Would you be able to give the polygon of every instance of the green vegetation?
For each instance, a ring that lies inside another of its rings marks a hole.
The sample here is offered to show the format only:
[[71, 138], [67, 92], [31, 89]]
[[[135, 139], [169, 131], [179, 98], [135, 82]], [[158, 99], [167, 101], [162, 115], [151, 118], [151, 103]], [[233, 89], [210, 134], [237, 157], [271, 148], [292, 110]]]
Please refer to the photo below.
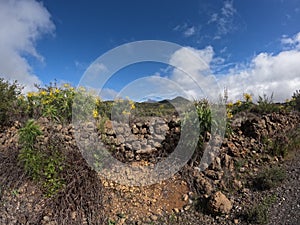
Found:
[[211, 132], [212, 122], [212, 113], [211, 109], [207, 100], [202, 100], [204, 101], [195, 101], [195, 107], [198, 115], [200, 130], [200, 135], [203, 139], [205, 137], [207, 132]]
[[277, 186], [278, 185], [286, 178], [286, 173], [284, 169], [280, 167], [276, 166], [275, 167], [267, 168], [265, 169], [261, 172], [254, 178], [253, 185], [254, 188], [260, 190], [267, 190]]
[[75, 93], [74, 87], [73, 89], [69, 84], [65, 84], [60, 87], [59, 88], [55, 82], [54, 84], [50, 83], [50, 85], [42, 88], [37, 85], [38, 92], [31, 92], [27, 93], [28, 109], [29, 116], [32, 118], [38, 118], [41, 116], [43, 116], [58, 122], [70, 122], [72, 118], [72, 105]]
[[227, 111], [227, 116], [229, 119], [232, 118], [233, 115], [238, 113], [242, 111], [246, 111], [251, 109], [252, 106], [253, 108], [254, 103], [252, 101], [252, 95], [248, 94], [249, 93], [244, 93], [243, 97], [244, 99], [243, 101], [239, 100], [234, 103], [230, 102], [227, 105], [228, 110]]
[[281, 108], [280, 105], [274, 103], [273, 100], [273, 92], [269, 98], [265, 93], [263, 96], [259, 96], [258, 99], [257, 104], [252, 107], [251, 111], [254, 112], [262, 114], [266, 114], [275, 112], [279, 112]]
[[24, 127], [20, 129], [19, 134], [19, 141], [22, 147], [19, 154], [18, 158], [21, 164], [22, 163], [27, 174], [35, 181], [41, 184], [45, 191], [47, 196], [50, 196], [54, 194], [62, 187], [63, 183], [62, 179], [59, 176], [59, 172], [63, 170], [63, 158], [59, 153], [55, 146], [48, 146], [48, 152], [43, 152], [42, 150], [35, 147], [37, 137], [42, 135], [40, 128], [35, 122], [34, 120], [29, 120]]
[[296, 110], [300, 111], [300, 90], [296, 90], [293, 94], [291, 102], [292, 106], [294, 106], [295, 110]]
[[254, 206], [247, 212], [246, 213], [246, 220], [251, 223], [262, 224], [267, 224], [269, 220], [268, 217], [268, 211], [271, 205], [275, 203], [276, 199], [276, 196], [266, 196], [261, 202]]
[[0, 78], [0, 100], [1, 98], [0, 105], [0, 126], [3, 125], [8, 125], [16, 119], [18, 115], [22, 114], [23, 98], [21, 94], [22, 88], [21, 86], [17, 84], [17, 81], [10, 83], [2, 78]]
[[[99, 97], [83, 88], [79, 88], [76, 90], [68, 84], [63, 84], [59, 86], [55, 83], [50, 83], [50, 85], [44, 87], [36, 86], [37, 92], [30, 92], [25, 96], [21, 94], [22, 88], [17, 82], [10, 83], [1, 78], [0, 81], [0, 96], [2, 100], [0, 103], [0, 126], [8, 125], [17, 118], [24, 120], [28, 118], [37, 119], [41, 117], [47, 117], [51, 122], [60, 123], [69, 123], [74, 119], [79, 122], [94, 119], [100, 132], [104, 131], [106, 121], [112, 118], [112, 114], [121, 120], [125, 119], [129, 117], [129, 121], [134, 121], [136, 117], [159, 116], [169, 116], [181, 114], [183, 109], [176, 107], [182, 105], [186, 106], [189, 101], [181, 97], [171, 100], [166, 100], [158, 102], [146, 102], [138, 103], [128, 99], [115, 101], [102, 101]], [[43, 134], [33, 120], [29, 120], [26, 124], [20, 131], [20, 143], [22, 146], [19, 156], [19, 161], [23, 163], [25, 171], [35, 180], [36, 180], [53, 193], [61, 187], [63, 183], [59, 176], [62, 166], [61, 150], [54, 144], [46, 147], [47, 151], [43, 151], [35, 148], [35, 141], [38, 136]], [[267, 97], [266, 95], [260, 96], [257, 103], [253, 103], [252, 95], [244, 93], [242, 102], [239, 100], [234, 103], [229, 102], [226, 108], [227, 112], [226, 135], [229, 136], [233, 132], [230, 125], [231, 120], [236, 113], [243, 111], [250, 111], [262, 114], [267, 113], [277, 112], [281, 110], [299, 110], [300, 102], [300, 90], [294, 93], [292, 99], [283, 104], [277, 104], [273, 103], [273, 95]], [[197, 158], [201, 157], [203, 142], [209, 139], [209, 134], [213, 125], [220, 126], [213, 118], [213, 113], [219, 113], [213, 111], [212, 106], [206, 99], [201, 100], [196, 100], [192, 103], [196, 110], [196, 117], [199, 122], [199, 139], [195, 153]], [[277, 137], [274, 139], [266, 138], [264, 143], [266, 152], [271, 155], [279, 157], [285, 157], [292, 146], [286, 145], [287, 140], [282, 137]], [[190, 118], [196, 119], [188, 113], [184, 111], [185, 123], [194, 123], [188, 119]], [[275, 178], [268, 179], [269, 174], [265, 174], [265, 179], [276, 183]], [[300, 140], [296, 138], [292, 145], [299, 146]], [[237, 161], [236, 167], [240, 166]], [[270, 184], [265, 184], [266, 187]]]

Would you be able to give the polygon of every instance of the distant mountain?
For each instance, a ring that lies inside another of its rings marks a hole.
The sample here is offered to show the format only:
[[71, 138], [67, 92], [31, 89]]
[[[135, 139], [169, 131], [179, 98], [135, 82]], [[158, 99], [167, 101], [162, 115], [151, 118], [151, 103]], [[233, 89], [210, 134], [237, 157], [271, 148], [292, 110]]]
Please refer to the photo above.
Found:
[[149, 103], [156, 103], [160, 101], [164, 100], [164, 98], [155, 96], [145, 96], [145, 97], [139, 100], [138, 102]]
[[165, 99], [161, 101], [158, 102], [160, 103], [165, 103], [163, 104], [168, 103], [186, 104], [191, 102], [187, 99], [181, 96], [178, 96], [176, 97], [175, 98], [170, 100], [171, 99]]
[[159, 101], [152, 99], [146, 99], [148, 100], [142, 102], [146, 103], [157, 103]]

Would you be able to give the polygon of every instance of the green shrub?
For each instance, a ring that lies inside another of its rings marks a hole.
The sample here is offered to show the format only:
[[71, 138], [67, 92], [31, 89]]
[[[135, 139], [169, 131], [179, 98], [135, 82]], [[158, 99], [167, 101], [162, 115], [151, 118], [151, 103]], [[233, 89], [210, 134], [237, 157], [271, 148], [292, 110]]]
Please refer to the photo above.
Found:
[[212, 122], [212, 112], [208, 101], [207, 100], [203, 100], [201, 101], [195, 101], [195, 106], [198, 116], [200, 128], [200, 135], [204, 138], [207, 132], [211, 132]]
[[259, 190], [267, 190], [277, 186], [278, 185], [286, 178], [286, 173], [284, 169], [276, 166], [276, 167], [267, 168], [265, 169], [254, 178], [253, 184], [254, 188], [258, 189]]
[[263, 96], [259, 96], [258, 98], [259, 98], [256, 105], [251, 109], [251, 111], [263, 114], [266, 114], [275, 112], [279, 112], [280, 110], [280, 106], [274, 103], [273, 100], [273, 92], [269, 98], [265, 93]]
[[45, 152], [35, 148], [36, 138], [43, 134], [39, 127], [32, 118], [26, 123], [24, 127], [20, 129], [19, 134], [19, 141], [22, 147], [19, 154], [18, 158], [19, 162], [23, 164], [25, 171], [33, 180], [42, 185], [42, 187], [45, 191], [47, 196], [50, 196], [54, 194], [61, 188], [63, 184], [63, 180], [59, 177], [59, 173], [63, 170], [63, 159], [56, 146], [47, 146], [47, 152]]
[[10, 83], [2, 78], [0, 78], [0, 100], [1, 98], [0, 105], [0, 125], [7, 125], [14, 121], [15, 117], [19, 116], [18, 115], [21, 111], [19, 107], [22, 102], [21, 94], [22, 88], [22, 87], [17, 84], [17, 80], [12, 83]]
[[42, 116], [52, 119], [58, 122], [71, 122], [72, 118], [72, 106], [75, 93], [75, 89], [68, 84], [64, 84], [60, 87], [57, 86], [56, 83], [50, 83], [50, 86], [41, 87], [37, 86], [38, 92], [31, 92], [27, 93], [28, 109], [30, 117], [34, 118], [38, 118]]
[[227, 104], [229, 105], [230, 104], [231, 112], [233, 115], [243, 111], [247, 111], [252, 109], [251, 108], [255, 105], [254, 104], [252, 101], [252, 95], [248, 94], [249, 93], [244, 93], [243, 95], [244, 101], [239, 100], [234, 103], [235, 104], [231, 103]]
[[41, 131], [39, 126], [35, 123], [35, 120], [31, 119], [29, 120], [28, 120], [24, 127], [19, 130], [19, 141], [23, 148], [34, 148], [34, 145], [36, 141], [37, 136], [42, 135], [42, 131]]
[[271, 149], [269, 151], [271, 155], [279, 157], [285, 157], [288, 153], [288, 148], [289, 145], [287, 144], [289, 141], [287, 137], [283, 135], [279, 136], [277, 136], [273, 142]]
[[267, 224], [269, 220], [268, 217], [268, 212], [269, 208], [276, 200], [276, 196], [269, 196], [265, 198], [264, 197], [263, 201], [251, 208], [246, 214], [246, 218], [247, 222], [259, 224]]
[[299, 111], [300, 111], [300, 90], [296, 90], [293, 94], [292, 99], [293, 104], [295, 109]]

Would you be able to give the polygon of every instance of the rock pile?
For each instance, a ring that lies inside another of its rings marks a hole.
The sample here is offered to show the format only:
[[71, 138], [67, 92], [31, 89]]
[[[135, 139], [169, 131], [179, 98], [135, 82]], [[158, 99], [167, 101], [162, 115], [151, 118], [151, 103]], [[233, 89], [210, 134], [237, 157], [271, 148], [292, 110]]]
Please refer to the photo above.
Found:
[[[108, 150], [112, 153], [114, 157], [123, 162], [128, 162], [146, 160], [155, 164], [160, 158], [165, 157], [172, 152], [176, 147], [180, 137], [180, 121], [176, 118], [168, 119], [154, 118], [144, 118], [143, 120], [134, 122], [132, 125], [109, 120], [105, 122], [102, 130], [96, 127], [94, 123], [90, 123], [79, 126], [79, 134], [78, 139], [80, 144], [88, 142], [91, 143], [100, 143], [105, 145]], [[99, 133], [95, 135], [97, 131]]]

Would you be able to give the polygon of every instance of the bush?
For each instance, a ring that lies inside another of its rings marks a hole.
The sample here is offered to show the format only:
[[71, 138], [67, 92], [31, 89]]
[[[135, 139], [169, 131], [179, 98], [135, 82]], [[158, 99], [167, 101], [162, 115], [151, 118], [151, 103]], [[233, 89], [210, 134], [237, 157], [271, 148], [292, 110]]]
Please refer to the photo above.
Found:
[[255, 188], [259, 190], [267, 190], [277, 186], [279, 184], [286, 178], [286, 173], [284, 169], [279, 167], [272, 167], [262, 171], [262, 172], [257, 175], [253, 182], [254, 189]]
[[12, 83], [10, 83], [2, 78], [0, 78], [0, 100], [1, 98], [0, 105], [0, 125], [8, 125], [15, 120], [15, 118], [21, 111], [19, 107], [22, 100], [21, 95], [22, 87], [17, 84], [17, 80]]
[[251, 111], [259, 113], [266, 114], [275, 112], [279, 112], [280, 110], [280, 106], [275, 104], [273, 101], [273, 92], [270, 97], [267, 97], [266, 93], [265, 95], [264, 93], [263, 97], [261, 96], [257, 97], [259, 98], [256, 105], [251, 109]]
[[300, 90], [296, 90], [293, 94], [292, 99], [293, 104], [296, 110], [300, 111]]
[[263, 201], [251, 208], [246, 214], [246, 220], [251, 223], [262, 224], [267, 224], [269, 220], [268, 217], [268, 210], [272, 203], [273, 204], [276, 200], [276, 196], [269, 196], [265, 198], [264, 197]]
[[34, 120], [29, 120], [24, 127], [20, 129], [19, 134], [19, 141], [22, 147], [18, 157], [19, 161], [24, 165], [25, 172], [35, 181], [42, 185], [42, 187], [45, 191], [47, 196], [50, 196], [54, 194], [63, 186], [63, 181], [58, 174], [63, 170], [63, 159], [61, 155], [56, 146], [51, 145], [47, 146], [47, 152], [45, 152], [35, 148], [36, 138], [43, 134], [39, 127]]
[[54, 84], [50, 83], [50, 85], [43, 88], [37, 86], [39, 92], [31, 92], [27, 93], [27, 100], [29, 105], [28, 109], [29, 111], [30, 117], [38, 119], [41, 116], [43, 116], [58, 122], [71, 122], [72, 118], [72, 107], [75, 91], [69, 84], [64, 84], [60, 87], [58, 87], [55, 82]]
[[200, 134], [203, 138], [205, 137], [207, 132], [211, 132], [212, 122], [212, 114], [210, 106], [208, 101], [207, 100], [203, 100], [201, 101], [195, 101], [195, 106], [198, 116], [200, 128]]

